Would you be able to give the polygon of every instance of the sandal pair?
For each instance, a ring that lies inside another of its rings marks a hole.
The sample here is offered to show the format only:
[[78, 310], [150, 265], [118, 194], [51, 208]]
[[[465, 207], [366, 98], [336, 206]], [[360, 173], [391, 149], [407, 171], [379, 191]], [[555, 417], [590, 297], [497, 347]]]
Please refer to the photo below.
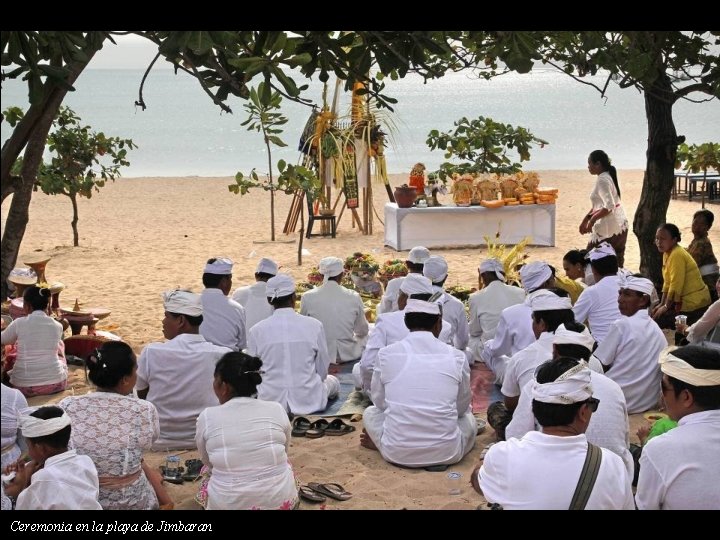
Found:
[[309, 502], [317, 503], [326, 501], [328, 497], [340, 501], [344, 501], [351, 498], [352, 494], [346, 491], [340, 484], [334, 483], [324, 483], [324, 484], [313, 482], [299, 486], [299, 496]]

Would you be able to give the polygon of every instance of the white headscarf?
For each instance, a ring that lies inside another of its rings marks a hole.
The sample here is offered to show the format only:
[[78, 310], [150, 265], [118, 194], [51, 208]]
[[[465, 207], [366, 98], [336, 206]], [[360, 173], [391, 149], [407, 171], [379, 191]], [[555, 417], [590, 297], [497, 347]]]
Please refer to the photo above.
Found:
[[195, 317], [203, 315], [201, 296], [188, 290], [176, 289], [176, 290], [166, 291], [162, 293], [163, 302], [165, 311], [170, 313], [181, 314]]
[[406, 306], [404, 313], [425, 313], [435, 315], [440, 315], [440, 306], [435, 302], [429, 302], [421, 300], [413, 299], [409, 299]]
[[479, 273], [494, 272], [501, 281], [505, 282], [506, 280], [504, 273], [504, 267], [503, 262], [496, 258], [489, 258], [482, 261], [479, 267]]
[[429, 279], [434, 283], [438, 283], [444, 280], [448, 274], [448, 265], [445, 259], [440, 256], [431, 256], [424, 262], [423, 275]]
[[323, 281], [326, 283], [332, 277], [338, 276], [343, 272], [344, 268], [344, 263], [341, 258], [333, 257], [325, 257], [320, 261], [319, 266], [319, 271], [324, 277]]
[[619, 278], [618, 283], [620, 289], [628, 289], [636, 291], [646, 295], [651, 296], [655, 289], [652, 281], [646, 278], [623, 274]]
[[595, 342], [595, 340], [586, 326], [581, 333], [566, 329], [565, 324], [560, 324], [556, 330], [553, 337], [553, 344], [557, 345], [570, 344], [583, 346], [592, 352]]
[[403, 280], [400, 286], [400, 290], [408, 296], [415, 294], [433, 294], [433, 288], [432, 283], [428, 278], [416, 273], [409, 273]]
[[280, 273], [268, 280], [266, 286], [266, 297], [272, 300], [293, 294], [295, 291], [295, 283], [292, 277], [287, 274]]
[[214, 262], [210, 263], [206, 263], [204, 273], [214, 274], [219, 275], [228, 275], [232, 274], [233, 262], [231, 259], [223, 257], [217, 257]]
[[48, 419], [37, 418], [28, 414], [36, 408], [23, 409], [20, 418], [20, 428], [23, 436], [27, 438], [33, 438], [47, 436], [58, 432], [67, 426], [71, 425], [71, 420], [65, 411], [60, 417]]
[[426, 248], [422, 246], [416, 246], [410, 250], [408, 257], [406, 260], [416, 264], [424, 264], [426, 260], [430, 257], [430, 251]]
[[591, 381], [591, 373], [586, 362], [581, 361], [578, 365], [574, 366], [558, 377], [555, 381], [542, 384], [537, 382], [537, 380], [533, 380], [531, 392], [534, 400], [544, 403], [566, 405], [585, 401], [592, 397], [593, 391]]
[[673, 355], [671, 351], [666, 354], [659, 357], [659, 363], [662, 372], [669, 376], [693, 386], [705, 387], [710, 386], [720, 386], [720, 370], [702, 369], [695, 368], [683, 360]]
[[567, 297], [561, 297], [551, 291], [546, 289], [542, 289], [530, 294], [529, 303], [530, 307], [533, 312], [537, 311], [560, 310], [572, 309], [571, 299]]
[[616, 253], [614, 249], [608, 242], [603, 242], [588, 253], [586, 257], [591, 261], [593, 261], [604, 258], [610, 256], [615, 256], [616, 258]]
[[264, 273], [273, 275], [273, 276], [277, 274], [278, 270], [278, 266], [276, 262], [271, 259], [267, 258], [261, 258], [256, 268], [255, 273]]
[[535, 290], [549, 280], [552, 276], [552, 271], [549, 265], [543, 261], [535, 261], [521, 267], [520, 274], [522, 285], [526, 292], [534, 291]]

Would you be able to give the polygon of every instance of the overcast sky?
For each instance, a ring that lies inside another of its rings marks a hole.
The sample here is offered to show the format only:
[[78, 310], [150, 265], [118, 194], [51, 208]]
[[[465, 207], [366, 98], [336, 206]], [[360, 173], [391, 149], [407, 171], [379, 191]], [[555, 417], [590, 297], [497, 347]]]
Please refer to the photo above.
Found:
[[[90, 69], [143, 69], [147, 67], [157, 53], [157, 46], [148, 40], [135, 35], [114, 36], [117, 46], [107, 40], [103, 47], [95, 56], [89, 65]], [[171, 69], [172, 65], [161, 58], [153, 69]]]

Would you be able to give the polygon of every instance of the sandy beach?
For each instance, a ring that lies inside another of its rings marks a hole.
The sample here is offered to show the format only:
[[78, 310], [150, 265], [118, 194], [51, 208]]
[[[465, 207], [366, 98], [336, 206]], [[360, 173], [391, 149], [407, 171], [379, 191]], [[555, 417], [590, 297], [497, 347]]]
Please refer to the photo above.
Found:
[[[251, 283], [258, 258], [270, 257], [297, 280], [304, 280], [310, 268], [326, 255], [345, 257], [356, 251], [370, 252], [380, 261], [408, 254], [383, 246], [383, 205], [388, 201], [382, 185], [375, 185], [374, 234], [366, 236], [352, 226], [347, 211], [342, 217], [335, 240], [328, 237], [305, 239], [303, 265], [297, 266], [297, 234], [286, 236], [281, 233], [292, 197], [277, 195], [276, 214], [277, 242], [270, 243], [269, 194], [260, 191], [241, 197], [227, 191], [232, 178], [123, 178], [104, 187], [90, 199], [79, 200], [80, 247], [72, 248], [71, 205], [67, 197], [51, 197], [38, 192], [33, 195], [29, 221], [17, 266], [28, 256], [41, 252], [52, 257], [45, 270], [49, 282], [61, 281], [66, 287], [60, 296], [61, 307], [71, 308], [77, 299], [82, 308], [103, 307], [111, 310], [111, 315], [97, 326], [119, 335], [139, 353], [146, 343], [162, 340], [161, 321], [163, 314], [160, 292], [177, 287], [188, 287], [199, 293], [203, 266], [208, 257], [223, 255], [235, 260], [233, 288]], [[326, 508], [349, 509], [473, 509], [485, 501], [468, 486], [470, 472], [477, 463], [482, 449], [495, 438], [491, 428], [478, 437], [476, 447], [461, 463], [450, 469], [463, 474], [463, 493], [449, 497], [442, 473], [401, 469], [385, 463], [378, 453], [359, 447], [360, 423], [352, 435], [316, 439], [293, 438], [289, 457], [301, 482], [338, 482], [355, 495], [347, 502], [328, 500]], [[585, 247], [588, 237], [578, 235], [577, 227], [590, 206], [589, 195], [595, 179], [586, 170], [539, 171], [542, 187], [557, 187], [556, 247], [529, 247], [530, 260], [545, 260], [562, 271], [562, 255], [570, 249]], [[450, 269], [447, 284], [477, 285], [477, 266], [486, 253], [485, 248], [433, 250], [447, 259]], [[691, 241], [690, 222], [700, 203], [683, 198], [671, 201], [666, 220], [679, 226], [684, 247]], [[640, 195], [643, 172], [639, 170], [619, 171], [624, 207], [631, 223]], [[195, 486], [187, 483], [168, 488], [179, 509], [199, 508], [192, 500]], [[88, 391], [82, 368], [73, 368], [71, 389], [43, 401], [55, 402], [72, 393], [81, 394]], [[629, 234], [625, 267], [637, 271], [640, 253], [634, 234]], [[165, 456], [151, 453], [146, 458], [151, 465], [161, 465]], [[631, 422], [631, 440], [635, 440], [635, 428], [645, 420], [638, 414]], [[718, 224], [710, 233], [713, 244], [720, 247]], [[407, 175], [392, 175], [393, 186], [407, 181]], [[10, 200], [1, 207], [4, 222]], [[197, 452], [186, 452], [181, 458], [197, 457]], [[318, 508], [303, 501], [301, 508]], [[451, 202], [450, 195], [441, 197], [441, 202]]]

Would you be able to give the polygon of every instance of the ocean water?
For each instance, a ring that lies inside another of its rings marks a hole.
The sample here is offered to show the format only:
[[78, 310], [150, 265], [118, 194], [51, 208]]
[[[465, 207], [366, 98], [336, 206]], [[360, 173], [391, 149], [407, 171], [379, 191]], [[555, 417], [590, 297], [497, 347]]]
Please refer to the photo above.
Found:
[[[585, 168], [589, 151], [604, 149], [618, 168], [644, 169], [647, 127], [642, 96], [634, 89], [620, 89], [612, 83], [605, 99], [597, 91], [553, 70], [539, 70], [525, 75], [507, 74], [489, 82], [459, 72], [424, 84], [420, 78], [411, 76], [399, 81], [386, 81], [388, 94], [398, 99], [394, 113], [384, 112], [386, 128], [391, 132], [391, 146], [386, 151], [388, 170], [392, 173], [409, 172], [415, 162], [422, 162], [432, 171], [444, 160], [442, 151], [430, 151], [425, 142], [430, 129], [450, 130], [454, 121], [464, 116], [472, 119], [481, 115], [502, 122], [524, 127], [551, 144], [542, 149], [534, 147], [530, 161], [523, 164], [526, 170]], [[139, 148], [129, 154], [131, 165], [121, 171], [124, 177], [155, 176], [228, 176], [240, 171], [247, 173], [254, 167], [263, 175], [268, 171], [267, 154], [261, 135], [240, 125], [247, 116], [242, 100], [231, 97], [228, 103], [234, 114], [221, 113], [194, 79], [183, 73], [175, 75], [172, 70], [158, 69], [151, 72], [145, 84], [144, 98], [148, 108], [144, 112], [135, 106], [143, 70], [88, 69], [78, 79], [75, 92], [69, 93], [65, 100], [87, 124], [109, 136], [132, 138]], [[720, 102], [716, 101], [698, 104], [681, 101], [674, 106], [674, 119], [678, 133], [686, 136], [689, 143], [719, 142]], [[298, 139], [311, 111], [308, 107], [284, 100], [283, 112], [289, 120], [281, 137], [289, 147], [272, 151], [273, 165], [281, 158], [292, 163], [299, 161]], [[5, 81], [2, 88], [2, 108], [17, 105], [27, 108], [26, 86], [20, 81]], [[305, 94], [314, 101], [321, 102], [322, 84], [314, 80]], [[341, 93], [339, 111], [346, 114], [349, 107], [349, 95]], [[3, 143], [11, 129], [3, 122], [0, 127]], [[605, 77], [597, 76], [594, 81], [602, 86]]]

